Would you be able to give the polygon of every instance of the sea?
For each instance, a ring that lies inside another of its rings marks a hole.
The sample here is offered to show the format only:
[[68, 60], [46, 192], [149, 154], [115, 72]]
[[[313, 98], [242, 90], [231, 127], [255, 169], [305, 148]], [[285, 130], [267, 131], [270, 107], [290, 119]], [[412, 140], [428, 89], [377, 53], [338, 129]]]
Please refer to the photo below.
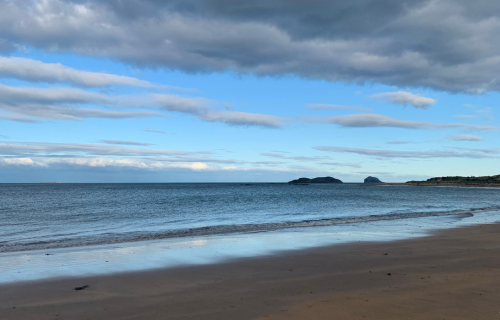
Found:
[[0, 184], [0, 283], [37, 280], [55, 277], [130, 271], [205, 263], [213, 263], [233, 259], [356, 241], [385, 241], [425, 235], [435, 230], [482, 223], [494, 223], [500, 221], [500, 188], [431, 187], [349, 184], [311, 184], [299, 185], [272, 183], [136, 183], [105, 184], [40, 183], [36, 184]]

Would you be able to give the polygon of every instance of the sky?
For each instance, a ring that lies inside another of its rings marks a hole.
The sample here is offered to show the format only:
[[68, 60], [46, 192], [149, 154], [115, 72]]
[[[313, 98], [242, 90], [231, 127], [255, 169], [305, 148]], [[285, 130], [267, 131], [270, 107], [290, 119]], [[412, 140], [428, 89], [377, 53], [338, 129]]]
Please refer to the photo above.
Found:
[[500, 142], [500, 122], [497, 118], [500, 82], [500, 2], [493, 0], [353, 0], [349, 1], [301, 0], [260, 0], [250, 1], [210, 0], [99, 0], [0, 0], [0, 182], [284, 182], [301, 177], [332, 176], [346, 182], [359, 182], [370, 175], [387, 182], [400, 182], [452, 175], [475, 176], [499, 174]]

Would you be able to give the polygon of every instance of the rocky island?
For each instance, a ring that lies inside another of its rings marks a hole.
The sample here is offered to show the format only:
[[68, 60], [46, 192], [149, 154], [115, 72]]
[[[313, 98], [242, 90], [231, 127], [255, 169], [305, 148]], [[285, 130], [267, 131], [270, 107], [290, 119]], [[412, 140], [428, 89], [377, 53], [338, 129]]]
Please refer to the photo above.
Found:
[[290, 184], [295, 184], [314, 183], [344, 183], [340, 180], [332, 177], [326, 176], [328, 177], [317, 177], [312, 179], [306, 178], [301, 178], [287, 182]]
[[368, 176], [368, 177], [364, 179], [364, 183], [366, 184], [371, 183], [384, 183], [376, 177]]

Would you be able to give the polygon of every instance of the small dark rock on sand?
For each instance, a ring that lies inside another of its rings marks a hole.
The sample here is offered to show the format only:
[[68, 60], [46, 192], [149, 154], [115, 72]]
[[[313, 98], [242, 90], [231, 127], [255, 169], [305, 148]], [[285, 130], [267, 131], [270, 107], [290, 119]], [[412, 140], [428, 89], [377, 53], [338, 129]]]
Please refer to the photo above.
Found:
[[80, 291], [78, 290], [83, 290], [89, 287], [88, 285], [86, 285], [79, 287], [75, 287], [74, 290]]

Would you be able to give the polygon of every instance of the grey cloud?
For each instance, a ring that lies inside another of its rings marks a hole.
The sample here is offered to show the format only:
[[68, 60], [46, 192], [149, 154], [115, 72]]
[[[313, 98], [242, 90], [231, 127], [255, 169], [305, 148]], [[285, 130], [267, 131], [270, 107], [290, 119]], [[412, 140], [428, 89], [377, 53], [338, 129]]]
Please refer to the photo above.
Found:
[[445, 138], [457, 141], [481, 141], [485, 139], [483, 138], [478, 136], [468, 135], [449, 135]]
[[271, 128], [280, 128], [283, 121], [290, 121], [290, 119], [280, 117], [271, 115], [259, 114], [242, 112], [228, 111], [215, 111], [202, 114], [200, 116], [201, 119], [208, 122], [220, 122], [232, 125], [255, 126], [259, 126]]
[[232, 111], [217, 111], [210, 108], [209, 105], [216, 103], [205, 98], [195, 97], [183, 97], [175, 95], [163, 94], [154, 94], [152, 95], [154, 103], [160, 105], [163, 110], [185, 113], [195, 116], [204, 121], [211, 122], [219, 122], [231, 125], [248, 126], [259, 126], [271, 128], [280, 128], [283, 121], [291, 121], [291, 119], [270, 115], [251, 113]]
[[206, 99], [197, 97], [182, 97], [177, 95], [165, 94], [152, 94], [153, 99], [153, 103], [160, 105], [162, 109], [170, 111], [180, 112], [189, 114], [198, 115], [209, 112], [209, 108], [207, 106], [210, 100]]
[[449, 129], [472, 130], [498, 130], [500, 128], [492, 126], [484, 126], [453, 123], [442, 123], [424, 122], [403, 120], [377, 114], [350, 114], [352, 115], [347, 115], [327, 117], [315, 117], [303, 118], [303, 122], [316, 123], [326, 123], [335, 124], [344, 127], [366, 128], [371, 127], [387, 127], [413, 129]]
[[280, 159], [292, 160], [297, 161], [315, 161], [320, 160], [326, 158], [324, 157], [315, 157], [295, 156], [287, 156], [277, 153], [261, 153], [260, 155], [264, 156], [269, 157]]
[[355, 106], [338, 105], [328, 104], [307, 104], [306, 107], [314, 109], [335, 110], [347, 110], [365, 112], [373, 111], [373, 109], [366, 108]]
[[29, 156], [34, 155], [45, 156], [52, 155], [83, 156], [87, 155], [94, 156], [165, 156], [174, 156], [204, 153], [208, 152], [192, 152], [178, 151], [159, 149], [145, 149], [129, 147], [116, 146], [82, 143], [45, 143], [23, 142], [0, 142], [0, 155], [7, 156]]
[[96, 104], [111, 107], [139, 107], [173, 111], [190, 114], [208, 122], [219, 122], [232, 125], [249, 126], [258, 126], [274, 128], [280, 128], [283, 121], [290, 121], [290, 119], [270, 115], [230, 111], [214, 111], [207, 106], [211, 101], [198, 97], [185, 97], [168, 94], [150, 94], [143, 97], [137, 96], [113, 96], [72, 88], [47, 88], [13, 87], [0, 84], [0, 109], [18, 115], [0, 115], [0, 119], [29, 122], [36, 122], [29, 117], [60, 120], [81, 120], [81, 118], [107, 118], [111, 119], [153, 117], [168, 117], [162, 113], [145, 111], [110, 111], [93, 108], [71, 106], [71, 104], [77, 105]]
[[387, 144], [408, 144], [413, 143], [413, 141], [388, 141]]
[[416, 108], [420, 108], [425, 109], [435, 104], [437, 100], [408, 92], [400, 91], [396, 92], [391, 92], [375, 94], [370, 96], [371, 98], [378, 99], [383, 99], [396, 104], [407, 105], [411, 105]]
[[18, 46], [30, 46], [38, 49], [106, 57], [139, 66], [178, 69], [190, 72], [211, 72], [232, 71], [262, 75], [295, 75], [307, 78], [360, 83], [380, 83], [399, 86], [424, 87], [457, 92], [500, 91], [500, 83], [496, 80], [500, 69], [499, 1], [482, 0], [478, 3], [465, 0], [403, 0], [301, 1], [261, 0], [249, 2], [221, 0], [120, 1], [116, 0], [101, 1], [87, 0], [62, 1], [58, 0], [12, 1], [1, 0], [0, 5], [0, 47], [4, 50], [13, 50]]
[[84, 105], [94, 104], [108, 106], [119, 105], [123, 102], [128, 103], [118, 97], [109, 96], [99, 93], [72, 88], [49, 88], [15, 87], [0, 84], [0, 110], [11, 113], [6, 115], [0, 115], [0, 118], [13, 121], [30, 122], [39, 122], [36, 118], [44, 119], [65, 120], [79, 121], [83, 118], [99, 118], [116, 119], [150, 117], [165, 117], [165, 115], [156, 112], [134, 111], [109, 111], [96, 108], [80, 107]]
[[0, 114], [0, 120], [5, 120], [18, 122], [29, 123], [37, 123], [40, 122], [36, 120], [29, 117], [22, 116], [14, 114]]
[[109, 144], [114, 145], [125, 145], [144, 146], [150, 146], [154, 144], [149, 143], [136, 142], [132, 141], [113, 140], [100, 140], [101, 143]]
[[460, 152], [447, 150], [441, 151], [404, 151], [372, 149], [356, 148], [351, 148], [328, 146], [320, 146], [313, 148], [320, 151], [343, 153], [352, 153], [365, 156], [384, 158], [414, 158], [419, 159], [442, 158], [471, 158], [475, 159], [486, 158], [496, 158], [495, 156], [491, 156], [473, 149], [464, 149]]
[[357, 171], [359, 172], [354, 172], [358, 174], [362, 174], [375, 175], [373, 174], [382, 175], [380, 174], [385, 175], [394, 175], [394, 172], [379, 172], [363, 171]]
[[105, 73], [81, 71], [63, 65], [59, 63], [46, 63], [39, 61], [30, 59], [14, 57], [0, 57], [0, 77], [9, 77], [32, 82], [65, 83], [69, 83], [76, 86], [89, 87], [106, 87], [114, 85], [122, 85], [151, 88], [157, 87], [149, 82], [130, 77], [116, 75]]
[[[43, 105], [32, 105], [18, 106], [14, 108], [9, 106], [4, 106], [0, 104], [0, 109], [12, 112], [19, 113], [37, 118], [60, 120], [65, 120], [80, 121], [84, 118], [94, 118], [117, 119], [153, 117], [166, 117], [165, 115], [154, 112], [113, 111], [108, 111], [99, 109], [63, 106]], [[28, 118], [18, 117], [6, 118], [13, 121], [36, 122], [39, 121]]]
[[455, 115], [452, 117], [459, 119], [473, 119], [479, 117], [476, 115]]
[[340, 166], [347, 167], [357, 168], [361, 168], [362, 167], [358, 164], [352, 163], [347, 163], [329, 162], [322, 162], [318, 164], [322, 164], [325, 165]]
[[[465, 104], [462, 106], [475, 110], [475, 112], [482, 116], [486, 120], [490, 121], [494, 120], [493, 112], [493, 108], [489, 107], [481, 107], [470, 104]], [[468, 119], [472, 119], [477, 118], [480, 116], [476, 115], [456, 115], [455, 118]]]
[[488, 154], [500, 154], [500, 149], [490, 148], [471, 148], [453, 147], [446, 147], [452, 149], [469, 151], [478, 152]]
[[255, 161], [250, 163], [253, 165], [268, 165], [273, 166], [286, 164], [286, 162], [272, 161]]
[[478, 110], [476, 112], [483, 115], [485, 119], [489, 121], [493, 121], [495, 119], [493, 115], [493, 108], [489, 107], [486, 107], [486, 108]]
[[72, 88], [47, 88], [25, 87], [16, 87], [0, 84], [0, 103], [17, 105], [24, 104], [39, 104], [43, 103], [50, 104], [66, 103], [83, 104], [91, 103], [104, 104], [110, 104], [114, 102], [110, 97], [103, 94]]
[[142, 131], [153, 133], [166, 134], [167, 134], [166, 132], [157, 130], [152, 130], [146, 129]]

